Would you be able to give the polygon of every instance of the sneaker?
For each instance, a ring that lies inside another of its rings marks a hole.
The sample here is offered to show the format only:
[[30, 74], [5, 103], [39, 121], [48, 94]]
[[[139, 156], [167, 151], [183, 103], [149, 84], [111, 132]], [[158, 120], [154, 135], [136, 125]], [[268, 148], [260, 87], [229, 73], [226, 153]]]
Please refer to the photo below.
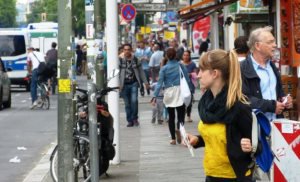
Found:
[[133, 127], [134, 126], [133, 122], [128, 122], [127, 127]]
[[134, 120], [134, 126], [139, 126], [139, 122], [136, 120]]
[[38, 103], [37, 101], [34, 101], [30, 108], [31, 109], [35, 109], [33, 108], [37, 107]]
[[163, 124], [163, 120], [158, 120], [158, 124], [161, 124], [159, 125]]
[[181, 135], [179, 130], [177, 130], [175, 131], [176, 135], [177, 143], [180, 144], [181, 144]]
[[144, 93], [145, 95], [144, 91], [142, 91], [140, 92], [142, 97], [144, 97]]

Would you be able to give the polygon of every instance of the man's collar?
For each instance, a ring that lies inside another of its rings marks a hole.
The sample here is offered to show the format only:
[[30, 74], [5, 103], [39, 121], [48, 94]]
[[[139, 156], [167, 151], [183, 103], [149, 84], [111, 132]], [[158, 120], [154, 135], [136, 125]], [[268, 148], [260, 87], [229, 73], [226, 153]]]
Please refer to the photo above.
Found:
[[267, 60], [265, 64], [266, 66], [267, 67], [262, 67], [255, 59], [253, 56], [253, 54], [250, 54], [251, 59], [254, 69], [256, 70], [260, 68], [264, 68], [262, 69], [269, 67], [270, 65], [270, 59]]

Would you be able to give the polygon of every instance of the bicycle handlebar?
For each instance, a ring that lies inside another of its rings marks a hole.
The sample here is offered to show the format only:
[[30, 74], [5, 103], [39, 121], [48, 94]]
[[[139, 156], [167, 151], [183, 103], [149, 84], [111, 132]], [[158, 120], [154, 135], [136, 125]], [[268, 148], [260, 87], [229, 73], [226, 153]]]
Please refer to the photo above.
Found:
[[[121, 87], [109, 87], [105, 88], [99, 91], [97, 91], [97, 95], [98, 93], [100, 97], [102, 97], [108, 93], [115, 90], [117, 90]], [[88, 91], [84, 89], [78, 88], [76, 88], [76, 91], [78, 91], [82, 93], [87, 96], [88, 95]]]

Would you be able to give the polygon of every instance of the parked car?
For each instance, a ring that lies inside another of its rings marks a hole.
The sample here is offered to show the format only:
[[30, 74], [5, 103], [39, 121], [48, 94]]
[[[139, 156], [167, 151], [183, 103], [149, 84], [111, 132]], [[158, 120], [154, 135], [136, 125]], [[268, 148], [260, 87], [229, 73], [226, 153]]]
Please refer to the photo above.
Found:
[[11, 84], [10, 79], [9, 79], [5, 68], [1, 58], [0, 59], [0, 111], [3, 107], [6, 108], [10, 108], [11, 106], [11, 92], [10, 88]]

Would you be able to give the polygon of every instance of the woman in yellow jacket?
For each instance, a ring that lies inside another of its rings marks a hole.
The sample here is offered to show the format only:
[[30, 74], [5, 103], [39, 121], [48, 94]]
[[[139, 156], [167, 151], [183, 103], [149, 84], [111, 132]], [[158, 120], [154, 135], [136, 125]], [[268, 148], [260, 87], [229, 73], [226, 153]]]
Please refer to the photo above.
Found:
[[[198, 108], [200, 119], [198, 126], [199, 136], [188, 134], [190, 142], [195, 148], [205, 146], [204, 159], [203, 163], [206, 176], [206, 182], [251, 182], [251, 171], [248, 167], [251, 162], [251, 155], [250, 157], [251, 145], [250, 140], [251, 136], [252, 120], [251, 109], [245, 97], [242, 93], [242, 83], [239, 64], [237, 56], [234, 51], [226, 51], [218, 49], [203, 54], [200, 59], [200, 70], [198, 75], [201, 87], [206, 90], [199, 103]], [[246, 146], [240, 143], [246, 140]]]

